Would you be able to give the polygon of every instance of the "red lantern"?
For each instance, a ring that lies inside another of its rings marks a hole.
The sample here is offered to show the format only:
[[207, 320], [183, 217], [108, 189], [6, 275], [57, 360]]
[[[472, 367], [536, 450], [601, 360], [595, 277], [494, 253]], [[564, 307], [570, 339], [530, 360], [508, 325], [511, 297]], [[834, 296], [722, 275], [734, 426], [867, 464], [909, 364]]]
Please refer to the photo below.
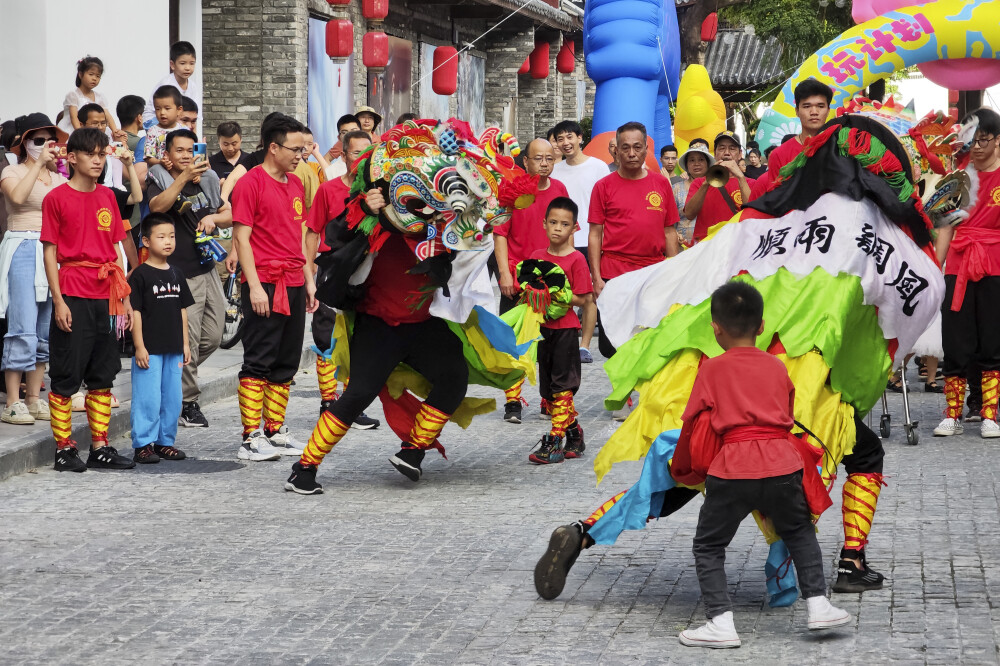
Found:
[[383, 32], [368, 32], [363, 36], [362, 47], [363, 63], [365, 67], [374, 70], [381, 70], [385, 68], [388, 63], [389, 56], [388, 41], [388, 36]]
[[332, 6], [341, 6], [348, 5], [351, 0], [327, 0], [328, 4]]
[[362, 0], [362, 13], [365, 19], [376, 21], [382, 21], [387, 17], [388, 11], [388, 0]]
[[558, 72], [565, 74], [570, 74], [574, 71], [575, 65], [575, 46], [572, 40], [564, 38], [562, 46], [556, 58], [556, 67]]
[[527, 74], [530, 70], [530, 56], [527, 56], [516, 74], [521, 75]]
[[701, 41], [708, 42], [712, 42], [716, 39], [718, 28], [718, 17], [716, 12], [711, 12], [704, 20], [701, 27]]
[[328, 56], [333, 59], [342, 61], [347, 59], [353, 52], [353, 25], [350, 20], [342, 19], [335, 19], [327, 22], [326, 29], [326, 51]]
[[546, 41], [537, 44], [529, 56], [530, 65], [530, 72], [533, 79], [542, 79], [547, 78], [549, 71], [549, 45]]
[[435, 49], [433, 59], [432, 90], [439, 95], [453, 95], [457, 89], [458, 57], [456, 48], [449, 46], [440, 46]]

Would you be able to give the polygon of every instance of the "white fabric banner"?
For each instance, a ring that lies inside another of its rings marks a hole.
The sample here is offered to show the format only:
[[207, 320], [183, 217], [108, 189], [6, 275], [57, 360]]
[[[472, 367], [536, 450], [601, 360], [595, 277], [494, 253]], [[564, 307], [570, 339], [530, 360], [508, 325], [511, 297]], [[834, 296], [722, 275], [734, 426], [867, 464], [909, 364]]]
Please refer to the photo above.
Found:
[[855, 202], [840, 194], [827, 193], [806, 211], [793, 211], [781, 218], [748, 220], [723, 227], [710, 241], [701, 243], [675, 257], [610, 280], [598, 300], [602, 323], [612, 344], [619, 347], [640, 330], [657, 326], [675, 304], [698, 304], [708, 299], [713, 291], [743, 270], [759, 280], [774, 274], [781, 267], [802, 278], [818, 267], [833, 275], [845, 273], [860, 277], [865, 303], [878, 307], [878, 320], [886, 339], [897, 338], [899, 351], [909, 350], [938, 313], [944, 296], [944, 281], [940, 269], [901, 229], [886, 218], [874, 203], [867, 200]]
[[468, 319], [474, 306], [480, 305], [493, 314], [497, 314], [497, 300], [494, 294], [486, 266], [493, 249], [492, 234], [486, 236], [482, 251], [458, 251], [452, 263], [452, 273], [448, 283], [450, 293], [450, 297], [445, 297], [441, 288], [435, 291], [429, 311], [431, 315], [463, 325]]

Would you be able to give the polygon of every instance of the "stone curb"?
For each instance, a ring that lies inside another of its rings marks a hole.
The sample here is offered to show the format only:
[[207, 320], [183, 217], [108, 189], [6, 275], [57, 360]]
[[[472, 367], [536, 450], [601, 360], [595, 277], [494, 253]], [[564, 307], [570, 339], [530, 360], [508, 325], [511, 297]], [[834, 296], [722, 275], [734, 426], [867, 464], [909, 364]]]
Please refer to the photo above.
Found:
[[[9, 450], [0, 451], [0, 481], [15, 475], [24, 473], [33, 469], [52, 465], [55, 449], [55, 442], [48, 428], [39, 429], [35, 436], [22, 442]], [[207, 404], [236, 395], [238, 387], [238, 367], [231, 367], [201, 383], [201, 404]], [[130, 433], [130, 400], [121, 401], [121, 407], [112, 411], [109, 423], [108, 437], [111, 442]], [[90, 442], [90, 434], [88, 424], [84, 420], [73, 427], [72, 438], [81, 443]], [[311, 367], [314, 363], [315, 354], [309, 347], [303, 349], [299, 368]], [[81, 444], [81, 449], [90, 446]]]

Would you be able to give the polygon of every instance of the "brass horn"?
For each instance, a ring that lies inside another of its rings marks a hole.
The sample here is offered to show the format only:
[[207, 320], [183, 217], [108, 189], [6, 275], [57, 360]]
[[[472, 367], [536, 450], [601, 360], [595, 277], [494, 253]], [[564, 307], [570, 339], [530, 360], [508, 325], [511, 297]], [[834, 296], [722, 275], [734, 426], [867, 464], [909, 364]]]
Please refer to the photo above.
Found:
[[721, 165], [717, 164], [710, 167], [707, 171], [705, 178], [708, 185], [712, 187], [721, 188], [725, 186], [730, 178], [731, 174], [729, 169]]

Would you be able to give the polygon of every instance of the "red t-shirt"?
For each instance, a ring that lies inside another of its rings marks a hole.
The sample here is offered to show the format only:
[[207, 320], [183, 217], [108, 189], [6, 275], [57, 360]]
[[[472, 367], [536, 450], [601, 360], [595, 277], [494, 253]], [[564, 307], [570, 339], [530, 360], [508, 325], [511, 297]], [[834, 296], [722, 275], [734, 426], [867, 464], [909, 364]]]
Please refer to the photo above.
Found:
[[426, 289], [430, 281], [426, 274], [414, 275], [406, 272], [418, 263], [414, 250], [401, 234], [392, 233], [383, 245], [373, 262], [371, 271], [365, 283], [366, 292], [357, 310], [378, 317], [390, 325], [394, 326], [405, 323], [416, 323], [430, 319], [429, 309], [433, 293]]
[[[703, 240], [707, 235], [709, 229], [719, 223], [730, 219], [735, 215], [718, 188], [710, 187], [706, 193], [702, 207], [697, 216], [693, 234], [693, 240], [698, 241]], [[743, 206], [742, 195], [737, 178], [732, 177], [726, 182], [725, 189], [730, 195], [737, 208], [737, 213]], [[685, 207], [706, 180], [703, 178], [699, 178], [691, 183]], [[747, 182], [752, 190], [755, 183], [754, 179], [746, 178]]]
[[[705, 360], [700, 367], [682, 420], [688, 422], [704, 410], [711, 410], [710, 423], [713, 430], [723, 438], [731, 429], [742, 427], [770, 427], [790, 430], [793, 424], [794, 387], [783, 364], [775, 357], [754, 347], [736, 347], [717, 357]], [[773, 438], [726, 442], [710, 466], [707, 474], [720, 478], [735, 479], [756, 479], [790, 474], [802, 468], [802, 460], [794, 445], [785, 438]]]
[[61, 264], [59, 272], [60, 289], [63, 295], [94, 299], [108, 299], [110, 284], [107, 278], [103, 280], [98, 278], [98, 269], [63, 265], [68, 262], [79, 261], [105, 263], [117, 261], [116, 244], [125, 238], [126, 232], [113, 191], [99, 184], [93, 192], [80, 192], [65, 183], [54, 189], [43, 199], [41, 241], [55, 244], [57, 249], [57, 261]]
[[645, 177], [637, 180], [626, 179], [614, 172], [597, 182], [591, 196], [588, 220], [590, 225], [604, 225], [600, 269], [601, 277], [606, 280], [663, 260], [666, 248], [665, 229], [674, 225], [680, 220], [670, 182], [659, 173], [645, 172]]
[[[977, 200], [970, 217], [957, 226], [954, 238], [947, 254], [945, 266], [945, 274], [956, 275], [960, 273], [965, 260], [966, 250], [957, 249], [954, 242], [965, 236], [975, 238], [979, 230], [988, 230], [993, 233], [1000, 233], [1000, 168], [991, 172], [978, 172], [979, 184]], [[986, 273], [991, 276], [1000, 275], [1000, 244], [987, 242], [982, 244], [986, 257]]]
[[793, 137], [780, 145], [773, 151], [768, 159], [768, 174], [772, 180], [777, 179], [780, 169], [795, 159], [803, 150], [804, 146], [797, 137]]
[[[584, 295], [593, 292], [593, 286], [587, 261], [580, 252], [574, 250], [570, 254], [563, 256], [553, 255], [546, 249], [536, 251], [528, 258], [548, 261], [559, 265], [567, 276], [574, 295]], [[543, 322], [541, 327], [553, 329], [581, 328], [581, 323], [572, 306], [567, 313], [558, 319]]]
[[[283, 183], [272, 178], [261, 165], [253, 168], [239, 180], [232, 194], [233, 222], [252, 228], [250, 243], [258, 271], [272, 267], [284, 269], [286, 286], [300, 286], [304, 284], [303, 268], [305, 261], [302, 246], [302, 228], [305, 220], [304, 189], [300, 180], [292, 173], [287, 174], [287, 182]], [[261, 282], [275, 282], [262, 277]]]
[[770, 174], [765, 172], [761, 177], [755, 180], [753, 185], [751, 188], [750, 201], [753, 201], [767, 193], [771, 183], [771, 178]]
[[521, 261], [531, 257], [534, 252], [549, 247], [549, 241], [543, 225], [548, 206], [555, 197], [569, 197], [568, 191], [560, 181], [550, 178], [548, 188], [538, 192], [534, 202], [527, 208], [514, 210], [508, 222], [494, 229], [494, 233], [507, 239], [509, 269], [516, 282], [516, 265]]
[[319, 252], [330, 251], [329, 246], [325, 243], [327, 225], [332, 220], [340, 215], [346, 207], [346, 201], [349, 196], [349, 188], [339, 176], [320, 185], [315, 194], [312, 207], [308, 213], [307, 227], [320, 235], [320, 243], [318, 247]]

